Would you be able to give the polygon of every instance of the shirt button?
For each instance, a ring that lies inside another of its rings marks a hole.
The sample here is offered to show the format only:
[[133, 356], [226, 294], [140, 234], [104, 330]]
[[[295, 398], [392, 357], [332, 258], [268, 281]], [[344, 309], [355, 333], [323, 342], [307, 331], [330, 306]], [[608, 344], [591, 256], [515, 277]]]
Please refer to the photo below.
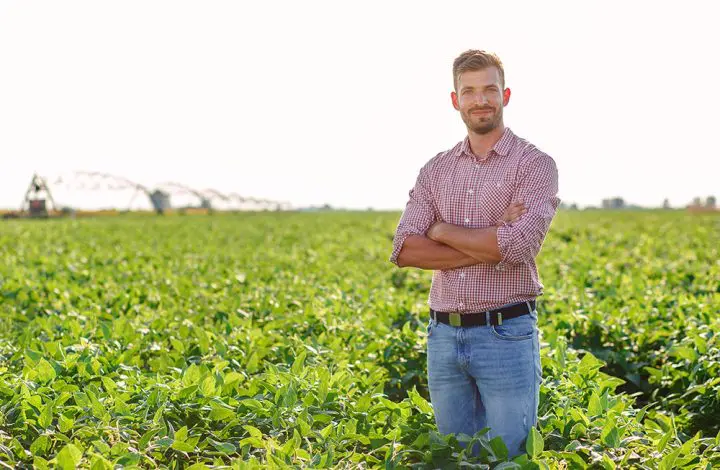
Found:
[[465, 273], [463, 272], [460, 273], [460, 278], [465, 278]]
[[504, 269], [504, 267], [502, 263], [498, 263], [495, 267], [496, 270], [499, 271], [503, 271]]
[[475, 164], [475, 168], [478, 169], [480, 168], [480, 165], [479, 164]]
[[470, 221], [470, 219], [469, 218], [465, 218], [464, 221], [465, 223], [469, 223]]
[[468, 191], [469, 192], [467, 193], [472, 195], [474, 192], [474, 190], [473, 189], [469, 189]]

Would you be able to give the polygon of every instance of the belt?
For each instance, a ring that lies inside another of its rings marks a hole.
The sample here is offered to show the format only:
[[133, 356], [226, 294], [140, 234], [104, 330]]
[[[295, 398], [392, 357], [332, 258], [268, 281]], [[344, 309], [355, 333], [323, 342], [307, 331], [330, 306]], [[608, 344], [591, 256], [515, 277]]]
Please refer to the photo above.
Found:
[[[455, 312], [440, 312], [430, 309], [431, 318], [439, 322], [449, 325], [458, 327], [477, 326], [483, 326], [487, 325], [488, 312], [459, 313]], [[490, 325], [502, 325], [503, 320], [505, 320], [521, 316], [529, 313], [536, 308], [536, 301], [532, 300], [489, 311]]]

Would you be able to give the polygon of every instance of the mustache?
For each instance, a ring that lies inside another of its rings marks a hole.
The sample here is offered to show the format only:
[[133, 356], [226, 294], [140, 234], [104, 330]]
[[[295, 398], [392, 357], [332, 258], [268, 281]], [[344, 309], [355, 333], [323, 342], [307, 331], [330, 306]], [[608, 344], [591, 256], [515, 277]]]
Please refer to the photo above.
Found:
[[492, 107], [478, 107], [468, 110], [468, 113], [471, 113], [477, 111], [494, 111], [494, 108]]

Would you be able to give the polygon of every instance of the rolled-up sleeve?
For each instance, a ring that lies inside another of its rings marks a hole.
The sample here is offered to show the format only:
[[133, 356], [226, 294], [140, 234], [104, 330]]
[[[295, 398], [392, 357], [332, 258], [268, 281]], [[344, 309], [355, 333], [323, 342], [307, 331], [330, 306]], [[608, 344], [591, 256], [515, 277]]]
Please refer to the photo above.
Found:
[[528, 162], [525, 170], [518, 174], [519, 181], [514, 196], [514, 201], [522, 200], [528, 211], [516, 222], [502, 226], [497, 229], [498, 248], [501, 255], [501, 260], [496, 267], [501, 270], [505, 265], [511, 265], [529, 262], [538, 255], [560, 202], [558, 196], [558, 170], [555, 162], [549, 155], [541, 154]]
[[414, 187], [409, 192], [409, 199], [398, 224], [393, 241], [393, 248], [389, 261], [398, 266], [398, 257], [401, 251], [403, 245], [408, 236], [413, 235], [424, 235], [430, 227], [437, 219], [435, 207], [432, 196], [430, 173], [430, 163], [427, 163], [420, 171]]

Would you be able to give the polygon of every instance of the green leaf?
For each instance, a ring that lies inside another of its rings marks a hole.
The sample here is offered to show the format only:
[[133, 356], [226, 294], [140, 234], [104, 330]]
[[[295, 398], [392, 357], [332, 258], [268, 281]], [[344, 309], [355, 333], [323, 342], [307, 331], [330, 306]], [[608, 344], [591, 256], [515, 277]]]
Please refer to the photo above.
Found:
[[417, 391], [415, 387], [413, 387], [408, 394], [412, 402], [422, 413], [426, 413], [431, 414], [433, 411], [431, 404], [426, 401]]
[[658, 468], [660, 470], [673, 470], [674, 468], [675, 462], [680, 453], [681, 449], [677, 448], [672, 452], [664, 457], [661, 461]]
[[160, 430], [156, 428], [157, 429], [151, 429], [144, 433], [140, 439], [138, 443], [138, 448], [142, 451], [146, 449], [150, 441], [155, 435]]
[[663, 452], [669, 441], [674, 435], [674, 430], [670, 428], [663, 436], [660, 441], [658, 445], [658, 450], [659, 452]]
[[509, 453], [507, 448], [503, 440], [499, 435], [490, 440], [489, 444], [494, 454], [499, 461], [507, 460]]
[[123, 466], [130, 466], [137, 465], [141, 461], [142, 455], [132, 452], [128, 452], [123, 455], [115, 461], [115, 464]]
[[113, 380], [108, 377], [104, 376], [101, 379], [101, 380], [105, 389], [108, 394], [113, 394], [117, 387], [117, 386]]
[[96, 455], [93, 458], [91, 465], [90, 470], [113, 470], [113, 466], [111, 463], [101, 456]]
[[577, 423], [575, 424], [574, 424], [570, 431], [570, 436], [572, 439], [576, 439], [581, 438], [585, 436], [587, 432], [587, 427], [582, 423]]
[[642, 422], [643, 419], [647, 411], [653, 404], [652, 403], [643, 407], [638, 413], [635, 418], [638, 423]]
[[183, 442], [187, 440], [188, 434], [188, 430], [187, 426], [183, 426], [175, 432], [174, 436], [174, 440], [177, 442], [178, 441]]
[[195, 447], [184, 442], [182, 442], [175, 440], [171, 446], [173, 449], [184, 452], [193, 452]]
[[100, 402], [95, 394], [88, 388], [85, 392], [89, 399], [91, 404], [92, 415], [96, 418], [101, 419], [108, 413], [104, 405]]
[[588, 412], [589, 416], [593, 417], [595, 416], [599, 416], [603, 414], [604, 410], [601, 403], [600, 397], [594, 392], [590, 396], [588, 407]]
[[613, 470], [617, 469], [615, 464], [610, 457], [606, 454], [603, 455], [602, 464], [604, 469], [607, 470]]
[[226, 442], [219, 442], [212, 439], [207, 440], [220, 452], [227, 454], [231, 454], [235, 453], [237, 449], [232, 443]]
[[233, 419], [236, 415], [235, 411], [233, 410], [218, 406], [213, 406], [209, 416], [211, 420], [216, 421], [221, 421]]
[[513, 462], [501, 462], [496, 467], [495, 465], [494, 470], [520, 470], [524, 467], [523, 466], [517, 463]]
[[262, 439], [260, 438], [251, 436], [243, 439], [238, 443], [241, 448], [247, 445], [249, 445], [253, 447], [258, 449], [262, 449], [264, 448], [264, 444]]
[[243, 427], [249, 434], [252, 437], [262, 438], [263, 437], [263, 433], [258, 429], [250, 425], [244, 425]]
[[677, 357], [681, 359], [685, 359], [689, 361], [694, 361], [698, 358], [698, 353], [693, 349], [689, 347], [683, 346], [675, 346], [670, 349], [669, 354]]
[[542, 453], [544, 449], [544, 441], [542, 436], [538, 430], [534, 427], [532, 427], [529, 433], [526, 443], [526, 450], [529, 455], [534, 459], [538, 457]]
[[306, 359], [307, 351], [303, 350], [296, 358], [291, 368], [291, 372], [296, 376], [299, 376], [303, 369], [305, 360]]
[[184, 343], [176, 338], [172, 338], [171, 337], [170, 342], [173, 348], [180, 353], [184, 353], [185, 349]]
[[198, 385], [190, 385], [192, 386], [185, 387], [178, 392], [178, 397], [182, 400], [186, 400], [190, 398], [199, 388]]
[[33, 455], [37, 455], [41, 456], [46, 453], [50, 446], [50, 440], [47, 435], [41, 435], [30, 445], [30, 451]]
[[283, 397], [282, 405], [289, 408], [294, 406], [298, 399], [296, 391], [294, 386], [290, 385], [287, 390]]
[[67, 444], [57, 455], [55, 458], [58, 467], [64, 470], [74, 470], [79, 463], [82, 457], [82, 452], [75, 445], [71, 444]]
[[215, 378], [209, 374], [202, 382], [200, 389], [204, 396], [209, 397], [215, 396], [216, 393]]
[[74, 423], [73, 419], [65, 417], [62, 413], [58, 415], [58, 428], [62, 433], [66, 433], [73, 428]]
[[614, 448], [619, 447], [620, 441], [620, 436], [618, 430], [612, 421], [608, 420], [607, 424], [606, 424], [601, 433], [601, 440], [606, 446], [610, 448]]
[[37, 375], [37, 379], [42, 383], [46, 383], [51, 381], [56, 378], [56, 374], [55, 370], [52, 366], [48, 361], [44, 359], [40, 359], [40, 360], [36, 367]]
[[201, 463], [196, 463], [186, 468], [188, 469], [185, 470], [209, 470], [209, 469], [205, 464]]
[[33, 460], [33, 465], [35, 470], [47, 470], [49, 469], [49, 465], [48, 461], [39, 456], [35, 456]]
[[600, 369], [604, 364], [604, 363], [588, 352], [586, 352], [578, 366], [578, 371], [581, 375], [586, 376], [590, 376], [594, 372]]
[[195, 364], [191, 364], [185, 371], [182, 378], [182, 384], [186, 387], [192, 385], [198, 385], [200, 381], [201, 376], [201, 372], [199, 367]]
[[232, 371], [225, 374], [224, 378], [224, 382], [226, 386], [231, 386], [241, 382], [244, 381], [244, 377], [242, 374]]
[[45, 405], [41, 414], [38, 419], [38, 423], [41, 428], [46, 429], [52, 425], [53, 419], [53, 403], [51, 402]]
[[171, 446], [174, 442], [174, 439], [173, 439], [169, 437], [163, 437], [154, 442], [156, 443], [155, 444], [160, 447], [167, 447]]

